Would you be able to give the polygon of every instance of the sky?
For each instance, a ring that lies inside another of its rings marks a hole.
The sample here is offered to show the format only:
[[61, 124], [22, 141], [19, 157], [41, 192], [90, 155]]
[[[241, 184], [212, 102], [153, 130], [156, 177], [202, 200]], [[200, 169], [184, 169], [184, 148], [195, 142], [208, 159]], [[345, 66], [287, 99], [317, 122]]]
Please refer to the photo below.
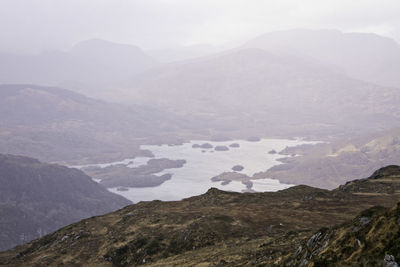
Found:
[[322, 29], [336, 29], [346, 32], [371, 32], [392, 38], [400, 43], [400, 0], [231, 0], [0, 0], [0, 51], [34, 53], [46, 50], [57, 49], [66, 50], [79, 41], [96, 38], [122, 43], [133, 44], [145, 49], [157, 49], [179, 45], [192, 45], [199, 44], [222, 45], [242, 42], [267, 32], [297, 28]]

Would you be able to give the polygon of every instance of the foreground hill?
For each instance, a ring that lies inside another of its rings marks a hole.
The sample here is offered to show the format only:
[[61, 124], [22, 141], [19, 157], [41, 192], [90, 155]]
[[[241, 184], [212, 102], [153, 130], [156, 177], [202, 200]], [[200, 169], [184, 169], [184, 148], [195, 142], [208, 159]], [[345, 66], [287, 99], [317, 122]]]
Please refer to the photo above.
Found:
[[35, 159], [18, 156], [0, 154], [0, 250], [4, 250], [50, 233], [61, 227], [88, 217], [113, 211], [132, 203], [121, 196], [109, 192], [103, 187], [95, 182], [81, 171], [58, 165], [42, 163]]
[[[381, 266], [390, 267], [397, 266], [400, 261], [400, 202], [392, 208], [387, 208], [378, 206], [365, 210], [352, 220], [341, 225], [329, 228], [322, 228], [308, 239], [301, 244], [294, 255], [289, 256], [287, 262], [294, 266], [298, 264], [320, 266], [332, 266], [340, 261], [341, 265], [352, 266]], [[392, 181], [400, 179], [399, 167], [392, 166], [375, 173], [370, 179], [378, 184], [380, 180]], [[364, 186], [369, 181], [363, 181], [359, 184], [355, 182], [350, 183], [341, 189], [352, 191], [359, 186]]]
[[392, 267], [397, 266], [400, 261], [400, 225], [399, 220], [400, 202], [391, 209], [382, 207], [373, 207], [362, 212], [353, 220], [342, 225], [330, 228], [324, 228], [317, 232], [300, 245], [296, 253], [288, 258], [287, 265], [320, 266], [333, 266], [339, 262], [343, 266], [379, 266]]
[[283, 53], [289, 53], [309, 57], [334, 67], [354, 78], [382, 85], [391, 86], [400, 88], [400, 79], [398, 72], [400, 65], [400, 45], [391, 39], [374, 34], [366, 33], [343, 33], [337, 30], [317, 30], [295, 29], [297, 30], [278, 31], [265, 34], [251, 40], [244, 46], [248, 48], [259, 48], [268, 51]]
[[[358, 180], [331, 191], [304, 186], [297, 186], [274, 193], [239, 193], [225, 192], [213, 189], [202, 195], [175, 202], [141, 202], [112, 213], [92, 218], [67, 226], [52, 234], [0, 254], [0, 262], [7, 266], [58, 265], [91, 266], [125, 266], [145, 264], [151, 266], [189, 266], [199, 264], [211, 266], [282, 265], [295, 260], [294, 256], [299, 247], [322, 227], [329, 227], [349, 221], [358, 213], [375, 205], [390, 207], [396, 204], [400, 199], [400, 166], [389, 166], [376, 172], [368, 179]], [[383, 260], [385, 252], [381, 251], [373, 255]], [[341, 264], [345, 258], [338, 258], [336, 263]]]

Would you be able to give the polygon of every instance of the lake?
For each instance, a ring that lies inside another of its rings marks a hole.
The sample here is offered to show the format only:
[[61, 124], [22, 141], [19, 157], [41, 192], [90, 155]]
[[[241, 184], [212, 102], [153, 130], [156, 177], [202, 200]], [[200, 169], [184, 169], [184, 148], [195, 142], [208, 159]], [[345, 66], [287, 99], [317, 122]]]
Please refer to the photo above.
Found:
[[[156, 174], [161, 175], [167, 173], [173, 174], [171, 179], [156, 187], [134, 188], [130, 188], [126, 191], [118, 191], [117, 188], [109, 188], [110, 191], [123, 196], [135, 203], [140, 201], [161, 200], [167, 201], [172, 200], [178, 200], [192, 196], [205, 193], [209, 188], [214, 187], [223, 190], [241, 192], [246, 190], [246, 186], [239, 181], [233, 181], [228, 184], [224, 185], [219, 182], [212, 182], [211, 178], [224, 172], [232, 171], [232, 167], [239, 164], [245, 168], [239, 172], [251, 176], [258, 172], [264, 171], [276, 165], [281, 164], [278, 159], [284, 157], [283, 155], [267, 153], [272, 150], [279, 152], [285, 148], [305, 144], [315, 144], [319, 142], [307, 141], [300, 139], [261, 139], [260, 141], [254, 142], [242, 140], [215, 142], [200, 140], [196, 140], [180, 145], [142, 145], [141, 148], [149, 150], [154, 154], [155, 158], [182, 159], [186, 160], [186, 164], [182, 168], [168, 169]], [[257, 180], [250, 180], [254, 183], [252, 189], [258, 192], [273, 191], [281, 190], [294, 185], [281, 183], [277, 180], [271, 179], [259, 179]], [[138, 157], [110, 163], [75, 166], [81, 168], [93, 166], [104, 167], [121, 164], [133, 168], [147, 163], [150, 158]], [[212, 149], [193, 148], [192, 146], [196, 144], [200, 145], [207, 142], [213, 146], [226, 146], [230, 149], [226, 151], [216, 151]], [[237, 143], [240, 147], [228, 147], [233, 143]]]

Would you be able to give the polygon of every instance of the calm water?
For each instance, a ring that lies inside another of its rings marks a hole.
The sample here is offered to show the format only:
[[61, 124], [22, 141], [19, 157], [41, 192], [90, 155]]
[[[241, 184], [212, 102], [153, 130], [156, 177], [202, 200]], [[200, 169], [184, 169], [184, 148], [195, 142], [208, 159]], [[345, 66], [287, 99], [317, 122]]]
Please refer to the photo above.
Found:
[[[221, 142], [200, 141], [196, 140], [182, 145], [174, 146], [163, 145], [159, 146], [143, 146], [140, 148], [150, 150], [155, 156], [155, 158], [184, 159], [188, 162], [182, 168], [168, 169], [163, 171], [157, 175], [168, 173], [172, 174], [172, 178], [161, 185], [156, 187], [138, 188], [131, 188], [127, 191], [119, 191], [115, 188], [108, 189], [125, 197], [134, 202], [154, 200], [176, 200], [204, 193], [211, 187], [215, 187], [223, 190], [240, 192], [246, 189], [246, 186], [240, 182], [234, 181], [227, 185], [221, 185], [221, 182], [211, 182], [211, 178], [224, 172], [230, 171], [234, 165], [241, 165], [245, 168], [240, 172], [250, 176], [258, 172], [264, 171], [275, 165], [281, 164], [276, 160], [282, 157], [282, 155], [267, 153], [273, 149], [278, 152], [282, 150], [287, 146], [295, 146], [303, 144], [314, 144], [318, 142], [312, 142], [300, 140], [272, 139], [263, 139], [258, 142], [252, 142], [240, 140]], [[293, 185], [288, 184], [282, 184], [278, 180], [270, 179], [261, 179], [259, 180], [252, 180], [253, 184], [253, 190], [260, 192], [269, 191], [275, 191], [287, 188]], [[105, 167], [110, 165], [123, 164], [129, 167], [136, 167], [145, 164], [150, 158], [141, 158], [126, 159], [122, 161], [89, 166]], [[237, 143], [241, 146], [237, 148], [229, 147], [229, 151], [215, 151], [211, 149], [192, 148], [192, 144], [202, 144], [204, 143], [211, 143], [214, 147], [223, 145], [228, 146], [233, 143]], [[87, 167], [85, 166], [75, 166], [78, 167]]]

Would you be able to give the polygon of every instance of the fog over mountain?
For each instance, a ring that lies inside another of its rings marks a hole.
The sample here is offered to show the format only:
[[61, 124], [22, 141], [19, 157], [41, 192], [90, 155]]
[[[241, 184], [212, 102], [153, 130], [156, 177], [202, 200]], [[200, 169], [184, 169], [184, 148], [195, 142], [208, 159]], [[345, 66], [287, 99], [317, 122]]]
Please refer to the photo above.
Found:
[[301, 55], [313, 58], [317, 60], [335, 67], [350, 76], [362, 80], [372, 82], [377, 84], [395, 87], [400, 87], [400, 77], [397, 72], [400, 67], [400, 45], [392, 39], [383, 37], [375, 34], [357, 33], [345, 33], [335, 30], [289, 30], [264, 34], [246, 43], [244, 47], [255, 48], [260, 48], [267, 51], [271, 51]]
[[118, 44], [102, 40], [94, 39], [78, 43], [69, 50], [65, 52], [53, 50], [34, 55], [13, 54], [7, 53], [0, 53], [0, 83], [23, 83], [47, 85], [66, 85], [86, 92], [99, 86], [103, 87], [111, 83], [119, 82], [135, 74], [150, 68], [156, 64], [156, 60], [146, 54], [138, 47], [131, 45]]
[[128, 266], [144, 265], [153, 266], [337, 266], [398, 266], [400, 261], [399, 237], [400, 163], [400, 2], [396, 0], [303, 0], [212, 0], [150, 0], [146, 1], [106, 0], [1, 0], [0, 5], [0, 178], [0, 251], [0, 266]]
[[[127, 97], [123, 100], [127, 101], [129, 96], [132, 103], [150, 104], [165, 108], [174, 112], [207, 116], [211, 119], [221, 120], [221, 126], [229, 122], [231, 127], [239, 126], [260, 127], [281, 131], [297, 131], [297, 134], [332, 132], [339, 128], [348, 132], [396, 126], [400, 115], [397, 105], [400, 91], [394, 88], [382, 86], [358, 80], [327, 64], [308, 57], [289, 54], [278, 54], [259, 49], [247, 48], [195, 60], [167, 65], [137, 76], [131, 84], [126, 86]], [[306, 127], [302, 133], [301, 127]], [[381, 121], [381, 116], [386, 118]]]

